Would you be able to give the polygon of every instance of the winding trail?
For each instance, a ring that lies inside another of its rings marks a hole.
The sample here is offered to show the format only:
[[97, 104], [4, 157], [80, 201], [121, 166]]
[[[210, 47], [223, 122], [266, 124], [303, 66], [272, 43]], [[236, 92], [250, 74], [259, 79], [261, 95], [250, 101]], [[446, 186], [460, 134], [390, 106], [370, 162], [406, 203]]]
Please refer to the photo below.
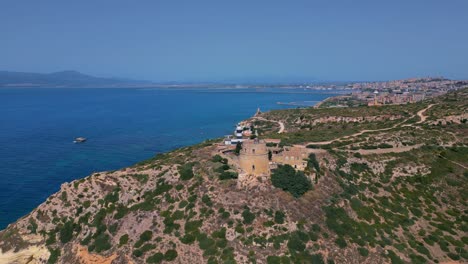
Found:
[[[435, 104], [432, 104], [427, 107], [417, 112], [417, 114], [410, 117], [406, 119], [401, 122], [394, 125], [390, 127], [386, 128], [370, 130], [363, 130], [359, 132], [349, 135], [345, 136], [335, 139], [327, 141], [313, 142], [308, 142], [298, 145], [294, 145], [299, 147], [301, 147], [299, 146], [305, 147], [308, 145], [325, 145], [330, 144], [336, 141], [341, 141], [349, 138], [354, 137], [361, 135], [365, 133], [377, 132], [390, 130], [400, 126], [412, 118], [416, 116], [416, 115], [420, 117], [420, 120], [414, 124], [419, 124], [425, 121], [428, 118], [424, 114], [427, 110], [433, 106]], [[413, 124], [406, 124], [408, 125], [403, 125], [403, 127], [412, 127], [415, 125]]]
[[258, 116], [254, 116], [253, 119], [255, 119], [269, 122], [278, 123], [280, 127], [279, 131], [277, 133], [279, 134], [284, 133], [285, 129], [285, 126], [283, 122], [282, 121], [272, 120], [267, 119], [263, 117]]
[[278, 120], [278, 124], [280, 125], [280, 131], [279, 129], [278, 134], [280, 134], [284, 132], [285, 128], [285, 126], [283, 122], [279, 121]]
[[439, 155], [439, 157], [444, 159], [463, 168], [468, 170], [468, 167], [467, 167], [462, 164], [451, 160], [441, 155]]
[[417, 114], [420, 118], [420, 121], [416, 122], [416, 124], [419, 124], [424, 122], [427, 118], [428, 117], [424, 115], [425, 112], [433, 106], [436, 104], [430, 104], [429, 106], [417, 112]]

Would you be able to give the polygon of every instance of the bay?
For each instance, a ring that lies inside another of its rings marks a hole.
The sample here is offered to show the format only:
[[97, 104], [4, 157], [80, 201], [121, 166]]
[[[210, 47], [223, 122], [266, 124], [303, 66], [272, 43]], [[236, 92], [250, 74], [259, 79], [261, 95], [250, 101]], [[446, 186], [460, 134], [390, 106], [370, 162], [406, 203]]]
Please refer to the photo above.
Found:
[[[295, 107], [299, 105], [311, 105], [335, 94], [325, 92], [300, 89], [141, 89], [132, 88], [104, 89], [8, 88], [0, 90], [0, 230], [32, 210], [49, 196], [59, 190], [61, 184], [86, 176], [93, 172], [118, 169], [151, 157], [158, 153], [193, 144], [232, 133], [236, 123], [253, 115], [258, 107], [263, 111]], [[77, 137], [87, 137], [88, 141], [81, 144], [74, 144], [73, 139]], [[297, 105], [286, 104], [293, 102]]]

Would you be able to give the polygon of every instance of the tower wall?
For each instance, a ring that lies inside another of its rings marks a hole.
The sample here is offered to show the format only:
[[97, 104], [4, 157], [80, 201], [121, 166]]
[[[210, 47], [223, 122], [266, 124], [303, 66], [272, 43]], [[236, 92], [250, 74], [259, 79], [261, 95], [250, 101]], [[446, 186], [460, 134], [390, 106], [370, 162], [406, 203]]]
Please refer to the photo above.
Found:
[[269, 175], [270, 172], [269, 169], [268, 150], [265, 143], [266, 142], [255, 140], [251, 141], [244, 141], [242, 149], [239, 156], [239, 165], [242, 171], [247, 174], [256, 176], [265, 175]]

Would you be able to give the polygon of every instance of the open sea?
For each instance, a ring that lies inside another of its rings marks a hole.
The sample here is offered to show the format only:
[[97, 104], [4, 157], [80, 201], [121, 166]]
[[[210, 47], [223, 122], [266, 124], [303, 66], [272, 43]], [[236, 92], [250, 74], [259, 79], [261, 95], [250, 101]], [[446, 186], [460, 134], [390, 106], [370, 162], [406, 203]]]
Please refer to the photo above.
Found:
[[[295, 105], [277, 104], [294, 102], [300, 105], [311, 105], [333, 95], [322, 91], [306, 91], [302, 89], [125, 89], [82, 89], [9, 88], [0, 90], [0, 230], [29, 212], [53, 193], [59, 190], [61, 184], [86, 176], [93, 172], [118, 169], [151, 157], [158, 153], [232, 133], [236, 123], [253, 115], [259, 106], [262, 111], [295, 107]], [[87, 137], [88, 141], [81, 144], [74, 144], [73, 139], [77, 137]]]

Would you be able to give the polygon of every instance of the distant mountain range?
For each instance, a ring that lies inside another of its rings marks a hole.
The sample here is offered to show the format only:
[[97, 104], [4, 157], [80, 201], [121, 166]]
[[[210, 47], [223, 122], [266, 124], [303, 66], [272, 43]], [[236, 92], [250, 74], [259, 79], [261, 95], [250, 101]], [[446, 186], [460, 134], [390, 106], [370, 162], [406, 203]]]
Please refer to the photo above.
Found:
[[[157, 82], [119, 78], [106, 78], [91, 76], [77, 71], [69, 70], [45, 74], [43, 73], [17, 72], [9, 71], [0, 71], [0, 88], [12, 88], [17, 87], [32, 88], [36, 87], [51, 88], [131, 88], [135, 87], [148, 88], [152, 87], [157, 88], [197, 88], [201, 87], [206, 88], [260, 88], [269, 87], [288, 88], [306, 84], [331, 84], [331, 82], [307, 81], [303, 78], [270, 77], [265, 76], [257, 78], [242, 78], [229, 80], [215, 81], [182, 81], [184, 82], [175, 81]], [[334, 84], [346, 84], [346, 82], [334, 82]]]
[[38, 73], [18, 72], [4, 71], [0, 71], [0, 87], [48, 87], [52, 88], [65, 87], [76, 87], [83, 88], [87, 87], [92, 88], [111, 87], [144, 87], [151, 86], [154, 84], [149, 81], [145, 81], [125, 79], [115, 78], [104, 78], [87, 75], [76, 71], [63, 71], [46, 74]]

